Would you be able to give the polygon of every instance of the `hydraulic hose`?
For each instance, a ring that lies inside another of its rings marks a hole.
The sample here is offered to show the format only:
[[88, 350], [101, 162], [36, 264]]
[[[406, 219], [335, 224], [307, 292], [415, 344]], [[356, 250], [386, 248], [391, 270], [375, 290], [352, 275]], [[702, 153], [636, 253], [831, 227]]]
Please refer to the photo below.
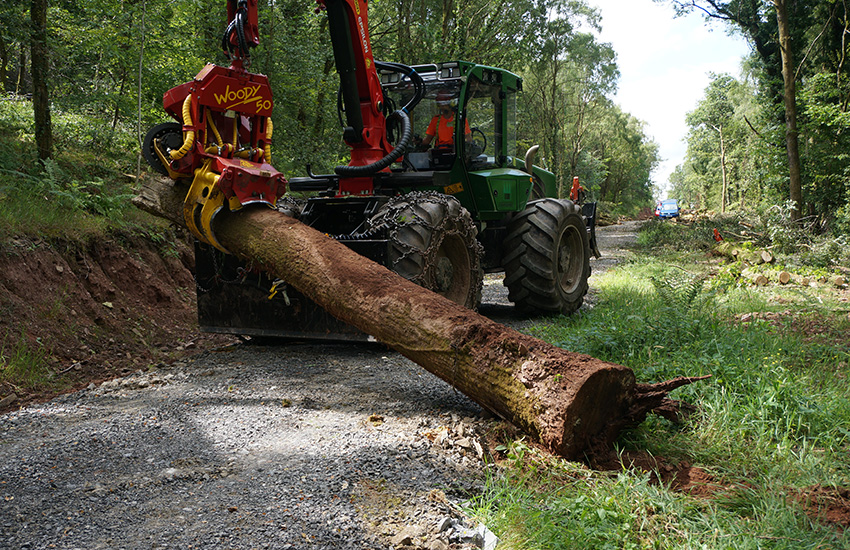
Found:
[[240, 57], [247, 57], [248, 53], [248, 48], [244, 30], [245, 8], [241, 6], [235, 15], [235, 18], [237, 22], [236, 29], [239, 53]]
[[425, 89], [424, 82], [420, 75], [411, 67], [399, 63], [378, 61], [376, 59], [375, 64], [378, 69], [390, 70], [402, 74], [404, 78], [409, 78], [413, 84], [415, 89], [414, 95], [408, 103], [400, 109], [409, 114], [425, 95]]
[[208, 127], [212, 130], [218, 147], [223, 147], [223, 140], [221, 135], [219, 131], [211, 118], [210, 111], [206, 109], [206, 115], [207, 123]]
[[401, 118], [402, 126], [401, 137], [393, 150], [383, 158], [371, 164], [359, 166], [347, 166], [343, 165], [335, 167], [335, 174], [342, 176], [366, 176], [377, 172], [389, 166], [403, 154], [412, 136], [412, 129], [409, 116], [404, 110], [397, 110], [391, 116], [397, 116]]
[[[184, 157], [191, 149], [195, 140], [195, 130], [189, 130], [185, 132], [184, 141], [180, 149], [169, 153], [172, 160], [178, 160]], [[193, 123], [191, 114], [192, 97], [190, 93], [184, 100], [182, 108], [183, 123], [184, 127], [192, 127]]]
[[223, 35], [222, 40], [221, 47], [228, 59], [232, 58], [232, 51], [229, 38], [235, 29], [236, 19], [235, 17], [234, 20], [229, 23]]
[[235, 46], [235, 57], [242, 58], [247, 58], [250, 54], [248, 44], [245, 36], [244, 27], [245, 19], [247, 12], [247, 7], [245, 1], [240, 1], [236, 12], [233, 19], [228, 25], [223, 35], [221, 47], [227, 57], [234, 58], [234, 49], [230, 43], [230, 36], [236, 34], [237, 43]]
[[271, 118], [267, 118], [266, 123], [267, 121], [266, 139], [264, 147], [264, 155], [266, 163], [271, 164], [271, 143], [273, 131], [273, 126]]

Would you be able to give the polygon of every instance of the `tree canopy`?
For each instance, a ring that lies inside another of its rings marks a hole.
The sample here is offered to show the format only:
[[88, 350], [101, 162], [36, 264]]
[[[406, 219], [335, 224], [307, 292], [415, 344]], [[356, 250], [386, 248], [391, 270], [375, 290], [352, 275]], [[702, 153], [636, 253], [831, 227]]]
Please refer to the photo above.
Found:
[[[800, 215], [816, 221], [819, 229], [850, 233], [850, 174], [847, 167], [850, 92], [847, 56], [849, 51], [850, 13], [847, 3], [830, 0], [733, 0], [724, 2], [713, 0], [655, 0], [673, 5], [679, 13], [695, 11], [704, 14], [708, 22], [721, 21], [731, 30], [745, 36], [753, 49], [740, 82], [728, 75], [714, 75], [703, 97], [688, 118], [689, 127], [687, 159], [672, 182], [676, 198], [712, 209], [723, 209], [727, 203], [739, 208], [790, 202]], [[726, 132], [715, 131], [721, 122]], [[719, 96], [722, 89], [730, 92], [724, 97]]]
[[[696, 12], [749, 40], [751, 51], [742, 76], [715, 75], [688, 117], [688, 152], [684, 163], [670, 177], [674, 197], [708, 210], [723, 211], [791, 204], [794, 214], [816, 222], [821, 231], [850, 232], [850, 171], [847, 167], [850, 90], [847, 58], [850, 17], [846, 3], [829, 0], [655, 0], [673, 7], [672, 13]], [[376, 58], [412, 64], [460, 59], [506, 68], [523, 76], [525, 85], [519, 104], [518, 137], [520, 148], [541, 145], [537, 162], [556, 173], [562, 194], [577, 175], [593, 197], [634, 213], [656, 194], [651, 175], [661, 159], [642, 121], [623, 111], [613, 101], [619, 77], [616, 51], [598, 38], [600, 13], [583, 0], [508, 0], [372, 0], [368, 16]], [[178, 3], [161, 0], [32, 0], [30, 4], [6, 4], [0, 8], [0, 77], [5, 95], [32, 98], [35, 116], [19, 153], [4, 155], [0, 167], [19, 171], [48, 157], [61, 158], [69, 144], [90, 149], [104, 164], [92, 176], [135, 171], [127, 151], [137, 152], [141, 134], [166, 117], [162, 109], [162, 92], [189, 80], [208, 62], [227, 63], [218, 46], [227, 19], [225, 2], [206, 0]], [[259, 0], [260, 44], [253, 53], [251, 70], [268, 75], [275, 97], [275, 166], [289, 176], [304, 175], [308, 163], [317, 171], [330, 170], [346, 156], [337, 114], [337, 83], [326, 15], [302, 0]], [[0, 109], [0, 121], [16, 115]]]

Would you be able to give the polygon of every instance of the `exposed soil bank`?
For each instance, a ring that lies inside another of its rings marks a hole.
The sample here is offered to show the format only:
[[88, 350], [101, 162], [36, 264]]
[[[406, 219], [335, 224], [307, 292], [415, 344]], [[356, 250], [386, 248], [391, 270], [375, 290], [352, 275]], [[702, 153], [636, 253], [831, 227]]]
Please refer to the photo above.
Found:
[[74, 243], [37, 241], [18, 239], [0, 245], [0, 343], [6, 356], [23, 347], [44, 356], [50, 371], [55, 374], [56, 390], [36, 390], [0, 384], [0, 397], [8, 402], [0, 410], [16, 409], [26, 403], [127, 373], [152, 364], [170, 361], [187, 351], [201, 349], [233, 339], [203, 335], [198, 332], [195, 308], [195, 284], [192, 276], [193, 256], [186, 242], [175, 235], [165, 235], [160, 246], [140, 237], [117, 237], [85, 246]]

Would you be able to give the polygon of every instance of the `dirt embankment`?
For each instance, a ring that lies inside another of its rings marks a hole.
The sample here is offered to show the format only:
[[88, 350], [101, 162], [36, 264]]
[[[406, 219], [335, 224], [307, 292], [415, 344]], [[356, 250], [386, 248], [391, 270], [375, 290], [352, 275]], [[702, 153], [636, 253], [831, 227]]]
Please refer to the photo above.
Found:
[[[195, 285], [192, 275], [193, 256], [189, 244], [174, 235], [166, 235], [161, 247], [141, 237], [118, 237], [85, 245], [75, 243], [17, 239], [0, 245], [0, 349], [8, 358], [26, 348], [44, 357], [60, 392], [77, 389], [90, 383], [125, 374], [153, 363], [169, 360], [184, 351], [220, 342], [221, 338], [200, 335], [197, 330], [195, 303]], [[54, 395], [55, 390], [34, 390], [0, 383], [0, 397], [6, 401], [0, 411], [18, 408], [27, 402]]]

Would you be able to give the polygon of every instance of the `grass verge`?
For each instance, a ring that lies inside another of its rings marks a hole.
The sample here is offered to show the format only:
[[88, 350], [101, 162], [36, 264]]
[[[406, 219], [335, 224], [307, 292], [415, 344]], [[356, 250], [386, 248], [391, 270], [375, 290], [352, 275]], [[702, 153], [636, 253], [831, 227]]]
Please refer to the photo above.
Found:
[[[850, 484], [850, 388], [846, 382], [850, 369], [850, 320], [847, 315], [847, 291], [803, 288], [712, 286], [716, 266], [704, 256], [655, 246], [639, 250], [633, 261], [605, 274], [597, 282], [600, 293], [597, 306], [570, 317], [553, 318], [535, 327], [536, 335], [561, 347], [631, 367], [641, 382], [653, 382], [683, 375], [712, 375], [712, 379], [675, 390], [673, 397], [696, 405], [699, 411], [681, 426], [653, 417], [634, 430], [624, 433], [617, 444], [623, 457], [640, 452], [664, 459], [658, 463], [694, 465], [702, 472], [712, 490], [692, 494], [656, 481], [664, 473], [633, 469], [625, 459], [620, 472], [598, 472], [542, 454], [517, 441], [507, 443], [505, 460], [491, 471], [484, 493], [470, 502], [470, 511], [501, 537], [506, 548], [849, 548], [850, 502], [845, 498], [837, 521], [823, 499], [813, 498], [823, 490], [839, 496]], [[684, 235], [683, 244], [695, 237]]]
[[0, 342], [0, 386], [5, 385], [26, 390], [39, 390], [54, 387], [56, 383], [53, 371], [49, 367], [47, 360], [48, 354], [38, 343], [32, 345], [23, 334], [16, 338], [7, 333]]

